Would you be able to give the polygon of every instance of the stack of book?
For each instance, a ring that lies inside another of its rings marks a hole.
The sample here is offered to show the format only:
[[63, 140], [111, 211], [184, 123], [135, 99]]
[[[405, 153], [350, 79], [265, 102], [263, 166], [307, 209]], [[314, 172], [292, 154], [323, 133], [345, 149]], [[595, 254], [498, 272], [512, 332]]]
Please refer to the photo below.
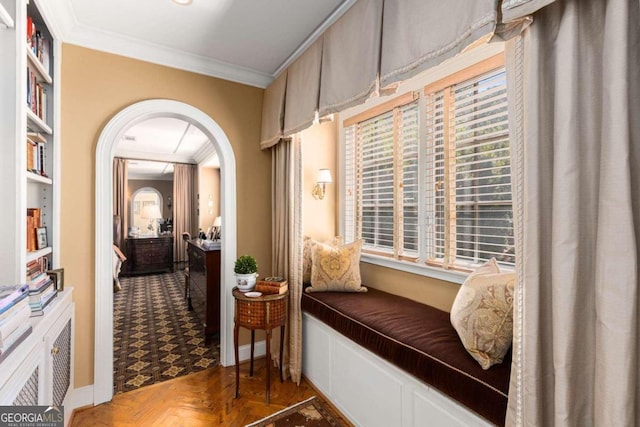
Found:
[[50, 276], [46, 273], [47, 267], [46, 257], [43, 257], [27, 264], [27, 280], [29, 295], [29, 306], [31, 310], [31, 317], [40, 316], [44, 314], [44, 308], [57, 296], [57, 291], [53, 281]]
[[32, 328], [28, 320], [30, 316], [31, 312], [29, 305], [28, 292], [29, 290], [28, 285], [11, 285], [9, 286], [0, 286], [0, 361], [4, 360], [14, 348], [18, 346], [31, 332]]
[[288, 290], [288, 282], [281, 277], [268, 277], [263, 280], [257, 281], [254, 291], [260, 292], [264, 295], [277, 294], [285, 294]]

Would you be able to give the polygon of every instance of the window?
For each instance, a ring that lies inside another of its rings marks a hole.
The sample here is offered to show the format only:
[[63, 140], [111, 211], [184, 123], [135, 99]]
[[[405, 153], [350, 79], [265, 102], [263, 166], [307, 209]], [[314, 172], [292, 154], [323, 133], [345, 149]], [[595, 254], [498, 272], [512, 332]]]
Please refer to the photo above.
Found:
[[363, 252], [450, 269], [467, 269], [492, 257], [506, 265], [515, 265], [513, 230], [506, 79], [503, 63], [503, 55], [499, 55], [428, 86], [418, 93], [409, 93], [344, 121], [345, 151], [344, 233], [347, 240], [363, 239]]

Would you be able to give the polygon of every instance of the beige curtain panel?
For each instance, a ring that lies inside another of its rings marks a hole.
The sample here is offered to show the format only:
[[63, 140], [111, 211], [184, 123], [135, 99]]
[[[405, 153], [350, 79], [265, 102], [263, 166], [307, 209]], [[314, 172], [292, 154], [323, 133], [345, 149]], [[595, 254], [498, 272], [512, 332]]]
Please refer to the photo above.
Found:
[[286, 137], [305, 129], [312, 124], [319, 105], [320, 77], [322, 55], [323, 37], [321, 37], [304, 52], [288, 69], [285, 110], [286, 112], [284, 124], [284, 136]]
[[[302, 372], [302, 315], [301, 311], [302, 279], [302, 253], [303, 249], [302, 226], [302, 158], [302, 149], [299, 133], [291, 139], [286, 139], [272, 149], [272, 244], [273, 258], [272, 271], [274, 275], [285, 277], [288, 281], [289, 291], [289, 310], [285, 349], [283, 360], [285, 372], [289, 372], [293, 381], [299, 385]], [[271, 347], [272, 351], [271, 358], [276, 365], [279, 361], [279, 334], [273, 334]]]
[[198, 172], [197, 165], [183, 164], [174, 164], [174, 176], [173, 187], [174, 201], [173, 206], [174, 254], [174, 262], [187, 262], [187, 256], [185, 243], [182, 239], [182, 233], [187, 232], [195, 239], [198, 229], [198, 217], [197, 213], [198, 207]]
[[508, 67], [516, 67], [509, 82], [510, 99], [522, 101], [515, 107], [513, 149], [515, 204], [522, 208], [514, 212], [519, 255], [519, 276], [514, 305], [515, 336], [507, 425], [556, 426], [637, 426], [640, 419], [640, 291], [639, 287], [640, 193], [640, 3], [636, 0], [559, 0], [534, 15], [533, 23], [523, 35], [524, 44], [515, 43], [516, 53], [510, 53]]
[[502, 22], [508, 22], [520, 19], [535, 12], [552, 3], [557, 0], [503, 0], [501, 7], [502, 11]]
[[262, 149], [267, 149], [278, 143], [282, 139], [283, 135], [285, 111], [285, 102], [287, 75], [286, 69], [282, 74], [275, 79], [265, 91], [263, 99], [262, 124], [261, 133], [261, 140], [260, 145]]
[[349, 107], [362, 103], [375, 91], [379, 66], [383, 0], [360, 0], [324, 33], [320, 94], [319, 115], [323, 116], [341, 111]]
[[113, 160], [113, 212], [114, 216], [119, 216], [120, 224], [120, 234], [121, 240], [113, 243], [121, 249], [124, 249], [124, 240], [125, 236], [128, 236], [128, 205], [127, 201], [128, 197], [128, 163], [126, 159], [116, 157]]
[[382, 36], [382, 49], [380, 71], [380, 85], [384, 88], [395, 82], [407, 79], [427, 69], [436, 65], [460, 52], [471, 43], [491, 33], [495, 28], [497, 16], [497, 0], [449, 0], [445, 2], [438, 0], [398, 0], [385, 2]]

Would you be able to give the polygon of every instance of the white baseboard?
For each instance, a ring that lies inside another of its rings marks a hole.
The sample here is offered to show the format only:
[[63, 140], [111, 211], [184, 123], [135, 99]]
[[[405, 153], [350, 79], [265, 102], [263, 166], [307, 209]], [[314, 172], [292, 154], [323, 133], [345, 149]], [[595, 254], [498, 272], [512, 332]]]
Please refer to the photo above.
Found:
[[[241, 363], [250, 359], [250, 343], [245, 345], [239, 346], [239, 359]], [[255, 342], [254, 355], [254, 359], [257, 357], [265, 356], [266, 352], [266, 341], [261, 341]]]
[[87, 406], [93, 406], [94, 402], [94, 385], [89, 385], [87, 386], [81, 387], [73, 390], [73, 395], [72, 410], [82, 407]]

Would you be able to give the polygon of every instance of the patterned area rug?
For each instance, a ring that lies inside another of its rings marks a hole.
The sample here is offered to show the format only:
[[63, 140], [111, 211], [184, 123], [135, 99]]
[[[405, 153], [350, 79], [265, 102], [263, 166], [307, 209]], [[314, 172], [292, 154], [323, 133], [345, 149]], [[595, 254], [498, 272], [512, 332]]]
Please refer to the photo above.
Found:
[[330, 412], [318, 398], [314, 396], [304, 401], [284, 409], [263, 419], [248, 425], [246, 427], [336, 427], [343, 426], [332, 416]]
[[131, 277], [121, 279], [122, 290], [114, 295], [114, 395], [216, 366], [219, 359], [219, 340], [214, 339], [210, 346], [205, 346], [202, 328], [194, 313], [187, 310], [187, 304], [184, 298], [184, 276], [182, 271], [167, 274]]

